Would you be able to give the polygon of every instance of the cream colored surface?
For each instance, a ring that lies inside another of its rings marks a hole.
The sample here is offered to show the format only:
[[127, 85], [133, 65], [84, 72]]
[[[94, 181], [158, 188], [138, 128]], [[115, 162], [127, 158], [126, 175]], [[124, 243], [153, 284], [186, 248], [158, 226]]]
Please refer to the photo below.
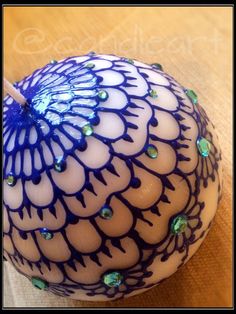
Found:
[[[213, 121], [220, 136], [219, 140], [223, 151], [224, 185], [223, 198], [212, 229], [203, 245], [191, 261], [168, 280], [145, 294], [129, 299], [112, 303], [90, 303], [68, 300], [50, 295], [32, 288], [29, 282], [17, 274], [10, 265], [6, 265], [5, 277], [4, 300], [5, 306], [53, 306], [92, 307], [97, 306], [114, 307], [125, 306], [130, 307], [158, 306], [163, 307], [190, 306], [230, 306], [232, 302], [231, 297], [231, 161], [231, 18], [232, 9], [228, 8], [94, 8], [52, 8], [5, 8], [5, 75], [12, 81], [18, 80], [36, 68], [43, 65], [53, 58], [58, 59], [71, 55], [83, 54], [91, 50], [133, 57], [148, 63], [159, 62], [163, 65], [166, 71], [172, 75], [185, 86], [192, 88], [197, 92], [201, 103]], [[36, 43], [39, 34], [47, 36]], [[78, 27], [78, 19], [83, 27]], [[77, 42], [77, 46], [70, 43]]]

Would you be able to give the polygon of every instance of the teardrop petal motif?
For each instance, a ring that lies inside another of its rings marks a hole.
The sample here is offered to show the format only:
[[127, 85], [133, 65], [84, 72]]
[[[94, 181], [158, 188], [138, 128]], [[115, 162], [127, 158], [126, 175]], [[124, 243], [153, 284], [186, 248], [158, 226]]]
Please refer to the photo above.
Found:
[[[109, 149], [109, 147], [97, 139], [93, 137], [89, 137], [87, 140], [87, 149], [84, 151], [75, 151], [76, 156], [80, 159], [83, 164], [92, 169], [98, 169], [106, 165], [110, 158]], [[97, 157], [95, 159], [94, 155], [95, 156]]]
[[44, 173], [41, 177], [40, 183], [36, 185], [31, 182], [32, 181], [27, 181], [26, 180], [24, 189], [27, 196], [31, 203], [36, 206], [47, 207], [47, 205], [51, 204], [54, 198], [54, 193], [52, 184], [50, 180], [46, 174]]
[[[11, 187], [7, 184], [5, 180], [4, 179], [3, 188], [3, 192], [4, 200], [5, 204], [9, 206], [9, 208], [13, 209], [17, 209], [18, 208], [22, 205], [23, 201], [23, 189], [21, 180], [18, 180], [15, 186]], [[14, 194], [14, 197], [11, 196]]]
[[64, 193], [68, 194], [72, 194], [79, 191], [83, 186], [85, 183], [85, 175], [83, 167], [72, 157], [68, 157], [66, 160], [66, 169], [64, 172], [60, 173], [53, 169], [51, 172], [52, 176], [53, 179], [58, 188], [60, 188]]
[[82, 193], [84, 204], [75, 197], [66, 197], [64, 198], [67, 205], [71, 212], [72, 212], [76, 215], [83, 217], [88, 217], [98, 212], [102, 206], [106, 203], [106, 199], [113, 193], [126, 189], [130, 181], [131, 176], [130, 172], [125, 163], [125, 162], [117, 158], [113, 158], [112, 164], [117, 174], [113, 174], [107, 170], [102, 170], [102, 175], [106, 183], [106, 186], [101, 182], [92, 174], [90, 177], [90, 182], [94, 188], [95, 194], [85, 190]]
[[22, 239], [20, 235], [18, 230], [13, 227], [12, 234], [12, 240], [14, 244], [14, 245], [18, 251], [23, 257], [32, 262], [36, 262], [40, 260], [41, 256], [39, 251], [31, 234], [29, 233], [27, 233], [27, 239]]
[[134, 188], [130, 187], [127, 191], [122, 194], [125, 199], [133, 206], [143, 209], [147, 208], [151, 206], [156, 202], [157, 202], [162, 193], [163, 186], [161, 180], [157, 177], [134, 165], [134, 169], [135, 177], [139, 178], [141, 182], [140, 187], [136, 188]]
[[90, 253], [94, 251], [98, 250], [102, 242], [101, 238], [94, 227], [92, 225], [89, 221], [85, 220], [80, 220], [77, 224], [73, 225], [69, 225], [66, 229], [65, 228], [67, 237], [70, 242], [79, 252], [84, 253]]
[[110, 204], [111, 209], [112, 207], [113, 214], [112, 218], [109, 220], [105, 220], [99, 216], [95, 219], [100, 229], [109, 237], [119, 237], [127, 233], [131, 228], [134, 222], [132, 213], [128, 207], [115, 197], [112, 197]]
[[112, 113], [100, 112], [99, 111], [98, 116], [100, 118], [100, 122], [99, 125], [94, 127], [94, 132], [99, 135], [105, 138], [114, 139], [116, 139], [120, 137], [124, 134], [125, 129], [124, 124], [122, 120], [119, 116], [118, 114]]
[[[126, 117], [127, 122], [134, 123], [138, 127], [135, 129], [131, 129], [126, 133], [131, 137], [132, 141], [127, 144], [127, 140], [121, 139], [117, 141], [112, 145], [114, 149], [117, 153], [119, 153], [123, 154], [127, 156], [134, 155], [140, 152], [144, 146], [146, 142], [148, 136], [147, 131], [147, 124], [150, 118], [151, 118], [152, 112], [150, 108], [147, 103], [141, 100], [131, 100], [139, 107], [135, 109], [129, 109], [129, 112], [136, 116], [130, 116]], [[139, 119], [136, 119], [138, 115]]]
[[[66, 261], [70, 258], [71, 254], [71, 253], [66, 242], [64, 238], [60, 232], [56, 232], [51, 240], [46, 240], [42, 237], [38, 231], [35, 232], [37, 238], [37, 242], [43, 255], [51, 261], [56, 262], [61, 262]], [[60, 247], [60, 250], [58, 250], [58, 247]]]

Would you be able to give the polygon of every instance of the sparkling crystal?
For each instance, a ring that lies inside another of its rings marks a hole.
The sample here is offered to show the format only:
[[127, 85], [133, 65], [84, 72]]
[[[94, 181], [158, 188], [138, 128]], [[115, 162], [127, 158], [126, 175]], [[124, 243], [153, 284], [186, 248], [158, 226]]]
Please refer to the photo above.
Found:
[[37, 288], [41, 290], [45, 290], [48, 286], [48, 283], [44, 280], [40, 278], [36, 277], [32, 277], [31, 280], [32, 284]]
[[103, 281], [107, 286], [112, 287], [117, 287], [122, 283], [123, 277], [119, 272], [112, 272], [107, 274], [103, 277]]
[[111, 208], [107, 206], [105, 207], [103, 207], [100, 211], [100, 216], [105, 219], [108, 220], [112, 218], [113, 214], [113, 212]]
[[94, 68], [95, 66], [95, 64], [91, 62], [89, 63], [88, 63], [84, 66], [87, 68]]
[[56, 60], [52, 60], [51, 59], [50, 64], [57, 64], [59, 62]]
[[155, 90], [151, 89], [149, 92], [149, 94], [153, 99], [154, 97], [154, 99], [158, 97], [157, 92]]
[[6, 180], [8, 185], [12, 187], [15, 186], [16, 182], [16, 179], [12, 173], [10, 173], [7, 175], [7, 179]]
[[146, 151], [146, 153], [149, 157], [153, 159], [157, 158], [158, 154], [158, 152], [157, 148], [153, 145], [149, 144], [151, 145], [148, 145], [148, 147]]
[[132, 64], [134, 64], [134, 60], [133, 60], [129, 58], [125, 58], [124, 60], [129, 63]]
[[163, 71], [163, 68], [161, 64], [157, 63], [153, 63], [151, 66], [154, 68], [158, 69], [159, 70]]
[[198, 103], [198, 99], [196, 94], [193, 90], [187, 89], [185, 92], [188, 97], [189, 97], [193, 104], [197, 104]]
[[98, 95], [99, 99], [105, 101], [108, 97], [108, 93], [104, 90], [100, 90], [98, 93]]
[[202, 137], [197, 140], [197, 146], [200, 153], [203, 157], [208, 157], [210, 152], [211, 146], [210, 142], [206, 139], [203, 137]]
[[173, 221], [171, 225], [171, 230], [173, 234], [179, 234], [184, 232], [187, 226], [187, 217], [184, 215], [180, 215], [176, 217]]
[[40, 235], [46, 240], [51, 240], [53, 237], [53, 233], [51, 233], [47, 228], [43, 228], [41, 229], [40, 230]]
[[62, 156], [57, 156], [59, 157], [56, 157], [54, 164], [54, 168], [57, 172], [61, 172], [65, 171], [66, 167], [66, 162]]
[[92, 51], [87, 54], [90, 56], [95, 56], [97, 54], [93, 51]]
[[87, 124], [83, 126], [82, 131], [84, 135], [89, 136], [93, 134], [93, 127], [89, 124]]

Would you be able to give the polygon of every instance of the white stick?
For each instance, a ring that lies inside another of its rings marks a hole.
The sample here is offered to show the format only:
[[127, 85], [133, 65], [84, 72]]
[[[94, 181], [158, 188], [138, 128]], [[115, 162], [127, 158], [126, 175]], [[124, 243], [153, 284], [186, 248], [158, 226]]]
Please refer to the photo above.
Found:
[[24, 106], [26, 103], [26, 98], [12, 85], [9, 81], [4, 78], [4, 90], [17, 102], [21, 105]]

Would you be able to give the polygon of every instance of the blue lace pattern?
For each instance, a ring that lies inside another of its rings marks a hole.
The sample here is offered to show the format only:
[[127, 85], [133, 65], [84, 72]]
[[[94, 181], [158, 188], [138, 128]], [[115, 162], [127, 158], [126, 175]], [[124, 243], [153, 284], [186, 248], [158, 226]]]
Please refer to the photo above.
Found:
[[[62, 296], [72, 296], [79, 289], [89, 296], [101, 295], [110, 298], [120, 298], [136, 290], [147, 288], [160, 282], [145, 285], [145, 279], [152, 276], [152, 271], [147, 271], [157, 256], [164, 262], [176, 251], [183, 253], [182, 265], [188, 257], [189, 247], [201, 239], [209, 229], [210, 225], [196, 237], [195, 232], [202, 227], [201, 214], [206, 204], [198, 199], [202, 183], [205, 189], [210, 181], [216, 181], [221, 154], [215, 145], [215, 135], [211, 133], [212, 125], [205, 112], [199, 104], [194, 105], [185, 93], [185, 89], [170, 76], [158, 68], [123, 58], [107, 55], [88, 54], [82, 57], [71, 57], [56, 63], [50, 63], [15, 85], [29, 101], [23, 109], [8, 95], [4, 100], [4, 112], [3, 116], [4, 158], [3, 174], [5, 182], [10, 174], [15, 178], [14, 186], [5, 185], [5, 189], [18, 193], [13, 203], [8, 197], [4, 197], [4, 205], [9, 225], [3, 236], [10, 239], [12, 250], [4, 249], [4, 256], [15, 266], [18, 271], [30, 279], [31, 277], [22, 270], [23, 265], [40, 272], [42, 279], [46, 271], [56, 269], [59, 278], [57, 283], [48, 282], [48, 290]], [[102, 280], [103, 274], [94, 282], [87, 284], [75, 279], [68, 270], [76, 273], [93, 262], [98, 268], [102, 266], [101, 255], [112, 261], [114, 249], [125, 255], [130, 245], [137, 250], [137, 259], [128, 267], [109, 267], [105, 272], [119, 271], [124, 279], [119, 287], [107, 287]], [[181, 182], [187, 187], [188, 193], [185, 204], [168, 220], [165, 235], [157, 241], [148, 242], [138, 227], [142, 223], [151, 228], [154, 224], [151, 217], [161, 218], [163, 206], [172, 206], [176, 196], [176, 182]], [[122, 232], [112, 233], [102, 226], [107, 222], [101, 221], [99, 199], [103, 201], [103, 206], [112, 207], [113, 216], [107, 223], [111, 224], [118, 209], [111, 204], [120, 204], [132, 217], [132, 224]], [[99, 243], [92, 252], [81, 252], [70, 240], [67, 231], [81, 223], [90, 225], [89, 229], [95, 232]], [[54, 243], [58, 238], [68, 252], [67, 257], [54, 260], [42, 249], [38, 233], [43, 226], [53, 233], [53, 238], [47, 242]], [[162, 187], [148, 203], [139, 208], [139, 200], [134, 200], [130, 195], [129, 191], [137, 190], [137, 196], [144, 187], [142, 173]], [[55, 169], [55, 162], [59, 156], [65, 164], [65, 171], [71, 171], [70, 167], [78, 170], [79, 176], [78, 183], [74, 185], [60, 181], [60, 174]], [[165, 145], [170, 151], [176, 163], [164, 172], [158, 165], [161, 149]], [[187, 218], [186, 231], [178, 235], [171, 234], [171, 223], [176, 216], [184, 214]], [[197, 150], [196, 141], [199, 137], [205, 137], [211, 144], [211, 150], [208, 158], [203, 158]], [[33, 259], [20, 251], [16, 238], [30, 243], [39, 256]], [[16, 221], [15, 214], [23, 221], [30, 218], [38, 220], [38, 228], [29, 224], [27, 230], [23, 230]], [[176, 134], [168, 132], [164, 136], [157, 126], [163, 127], [164, 120], [175, 124]], [[51, 190], [50, 196], [37, 203], [36, 194], [43, 193], [45, 183]], [[154, 159], [149, 158], [146, 153], [150, 143], [156, 147], [159, 155]], [[60, 215], [64, 217], [52, 231], [47, 224], [47, 217], [58, 221]], [[119, 126], [111, 132], [105, 127], [110, 118]], [[166, 93], [171, 100], [166, 106], [161, 93]], [[195, 146], [195, 161], [189, 157], [189, 152]], [[94, 163], [88, 158], [86, 154], [94, 154]], [[193, 124], [198, 132], [190, 132]], [[222, 185], [218, 184], [219, 199]], [[92, 134], [86, 134], [85, 125]], [[153, 96], [152, 91], [156, 91], [157, 97]]]

